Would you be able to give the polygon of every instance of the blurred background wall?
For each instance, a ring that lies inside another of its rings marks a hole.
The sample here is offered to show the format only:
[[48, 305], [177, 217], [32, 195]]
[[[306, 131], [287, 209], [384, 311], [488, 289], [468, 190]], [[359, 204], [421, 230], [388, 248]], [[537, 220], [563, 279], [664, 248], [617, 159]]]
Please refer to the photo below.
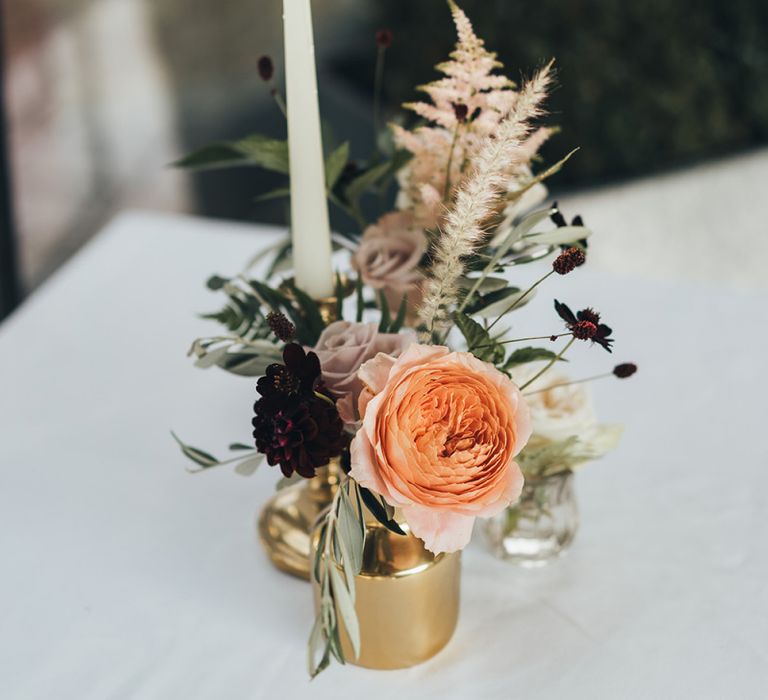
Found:
[[[19, 266], [23, 288], [31, 291], [121, 208], [135, 206], [229, 218], [282, 222], [285, 215], [283, 202], [257, 203], [254, 195], [275, 185], [270, 175], [250, 170], [226, 171], [188, 176], [166, 165], [197, 146], [259, 132], [283, 137], [284, 122], [257, 76], [256, 63], [262, 53], [275, 57], [280, 83], [282, 56], [281, 2], [271, 0], [2, 0], [6, 92]], [[716, 0], [694, 3], [684, 0], [520, 0], [462, 0], [479, 33], [516, 78], [554, 55], [560, 70], [560, 86], [552, 98], [553, 121], [562, 125], [564, 132], [550, 143], [544, 157], [553, 161], [576, 144], [583, 148], [554, 184], [557, 191], [579, 190], [660, 172], [756, 148], [768, 141], [768, 3], [763, 0]], [[342, 131], [353, 143], [353, 158], [364, 158], [371, 150], [371, 88], [375, 56], [374, 31], [383, 26], [394, 31], [394, 43], [387, 56], [385, 101], [391, 117], [400, 103], [415, 96], [413, 87], [434, 78], [433, 65], [446, 56], [455, 38], [445, 0], [314, 0], [322, 109], [330, 138]]]

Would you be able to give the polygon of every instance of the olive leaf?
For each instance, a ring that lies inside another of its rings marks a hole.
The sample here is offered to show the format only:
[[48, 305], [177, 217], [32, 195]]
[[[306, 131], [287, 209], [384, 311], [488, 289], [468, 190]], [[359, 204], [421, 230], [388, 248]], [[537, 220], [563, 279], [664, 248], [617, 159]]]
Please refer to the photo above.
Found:
[[360, 654], [360, 645], [361, 645], [359, 624], [354, 606], [354, 602], [342, 578], [337, 567], [332, 565], [328, 568], [330, 576], [333, 593], [337, 608], [341, 617], [353, 648], [354, 658], [358, 658]]

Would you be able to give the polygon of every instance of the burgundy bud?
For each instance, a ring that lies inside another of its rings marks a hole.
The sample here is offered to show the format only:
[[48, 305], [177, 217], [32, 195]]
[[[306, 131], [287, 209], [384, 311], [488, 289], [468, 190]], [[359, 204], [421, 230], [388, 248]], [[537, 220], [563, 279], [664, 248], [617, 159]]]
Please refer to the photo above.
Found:
[[289, 342], [295, 337], [296, 329], [294, 325], [288, 319], [282, 312], [269, 312], [266, 318], [268, 325], [276, 337], [283, 342]]
[[260, 78], [266, 82], [270, 82], [274, 74], [274, 65], [272, 59], [267, 55], [262, 55], [258, 61], [258, 71]]
[[580, 248], [574, 246], [566, 250], [557, 257], [553, 262], [553, 268], [555, 272], [561, 275], [565, 275], [571, 272], [577, 267], [583, 264], [586, 258], [584, 251]]
[[460, 123], [466, 123], [468, 115], [468, 109], [467, 105], [458, 103], [454, 103], [452, 106], [457, 120]]
[[392, 44], [393, 40], [393, 34], [391, 30], [387, 29], [381, 29], [376, 32], [375, 38], [377, 47], [381, 49], [385, 49], [389, 48]]
[[618, 378], [622, 379], [630, 377], [636, 373], [638, 368], [634, 363], [623, 363], [614, 367], [613, 374]]

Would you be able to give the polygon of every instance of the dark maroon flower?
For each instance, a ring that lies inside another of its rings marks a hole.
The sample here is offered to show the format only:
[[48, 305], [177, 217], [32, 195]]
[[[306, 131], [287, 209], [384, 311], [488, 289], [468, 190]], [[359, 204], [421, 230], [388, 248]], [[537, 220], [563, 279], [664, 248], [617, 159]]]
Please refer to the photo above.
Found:
[[460, 124], [466, 123], [468, 116], [468, 109], [467, 105], [459, 103], [453, 103], [453, 109], [454, 113], [457, 120]]
[[259, 58], [257, 66], [258, 66], [258, 71], [260, 78], [266, 82], [270, 82], [274, 74], [274, 65], [271, 57], [264, 55]]
[[553, 262], [553, 268], [555, 272], [561, 275], [565, 275], [573, 271], [575, 268], [584, 264], [586, 258], [584, 250], [579, 247], [574, 246], [567, 249], [558, 256]]
[[391, 30], [387, 29], [381, 29], [377, 31], [375, 36], [376, 40], [376, 44], [378, 48], [383, 49], [389, 48], [392, 44], [393, 40], [393, 34]]
[[283, 364], [276, 363], [268, 366], [265, 375], [257, 381], [257, 392], [266, 398], [278, 394], [289, 396], [297, 394], [306, 395], [312, 395], [320, 379], [321, 371], [319, 359], [314, 352], [305, 353], [304, 349], [296, 343], [288, 343], [283, 350]]
[[623, 363], [614, 367], [613, 374], [617, 377], [622, 379], [627, 378], [633, 375], [637, 372], [637, 366], [633, 363]]
[[598, 327], [590, 321], [583, 320], [569, 326], [569, 327], [574, 337], [580, 340], [589, 340], [594, 339], [598, 331]]
[[[609, 352], [612, 352], [611, 346], [614, 341], [611, 337], [612, 329], [607, 325], [600, 323], [600, 314], [590, 308], [583, 309], [576, 314], [565, 304], [555, 300], [555, 309], [558, 314], [565, 322], [567, 327], [577, 339], [591, 340]], [[594, 327], [594, 333], [591, 332]]]
[[254, 405], [255, 415], [252, 422], [254, 429], [253, 434], [257, 450], [266, 456], [269, 466], [279, 465], [284, 476], [289, 477], [295, 472], [306, 478], [313, 478], [316, 469], [326, 465], [331, 459], [339, 456], [348, 445], [349, 440], [333, 400], [317, 396], [303, 397], [297, 395], [292, 397], [284, 396], [263, 397]]
[[253, 434], [258, 452], [266, 455], [268, 464], [279, 465], [284, 475], [289, 476], [295, 472], [307, 478], [314, 476], [316, 468], [326, 465], [333, 458], [339, 456], [348, 445], [349, 440], [335, 405], [335, 398], [322, 384], [320, 362], [315, 352], [307, 352], [297, 343], [286, 344], [283, 354], [284, 364], [275, 363], [269, 366], [257, 383], [257, 390], [261, 397], [254, 405]]
[[290, 322], [286, 316], [282, 313], [272, 311], [267, 314], [266, 321], [275, 336], [280, 340], [287, 343], [294, 339], [296, 331], [294, 324]]

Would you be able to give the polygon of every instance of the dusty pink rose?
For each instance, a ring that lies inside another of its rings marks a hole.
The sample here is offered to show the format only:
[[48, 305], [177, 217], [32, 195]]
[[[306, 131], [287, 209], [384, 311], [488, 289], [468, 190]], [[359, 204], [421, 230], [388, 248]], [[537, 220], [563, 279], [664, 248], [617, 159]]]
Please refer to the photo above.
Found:
[[514, 458], [531, 436], [529, 412], [517, 386], [506, 375], [468, 353], [451, 352], [445, 347], [413, 344], [397, 359], [380, 354], [362, 366], [359, 375], [365, 386], [359, 400], [363, 423], [352, 444], [352, 478], [381, 495], [393, 506], [400, 507], [411, 530], [433, 553], [457, 551], [465, 546], [470, 538], [475, 517], [495, 515], [519, 498], [524, 478]]
[[398, 309], [404, 295], [408, 294], [408, 304], [410, 308], [416, 308], [420, 302], [420, 286], [424, 276], [419, 266], [428, 246], [427, 238], [423, 230], [415, 224], [413, 217], [409, 212], [392, 212], [385, 215], [375, 224], [368, 227], [363, 234], [360, 244], [352, 258], [352, 265], [358, 271], [367, 285], [375, 289], [383, 290], [391, 307]]
[[363, 387], [362, 381], [358, 378], [357, 373], [362, 364], [373, 358], [379, 353], [396, 356], [416, 340], [413, 330], [397, 334], [379, 333], [377, 324], [338, 321], [329, 325], [321, 334], [314, 349], [320, 360], [324, 380], [327, 387], [340, 398], [337, 404], [340, 414], [345, 423], [354, 423], [357, 419], [356, 411], [359, 394]]

